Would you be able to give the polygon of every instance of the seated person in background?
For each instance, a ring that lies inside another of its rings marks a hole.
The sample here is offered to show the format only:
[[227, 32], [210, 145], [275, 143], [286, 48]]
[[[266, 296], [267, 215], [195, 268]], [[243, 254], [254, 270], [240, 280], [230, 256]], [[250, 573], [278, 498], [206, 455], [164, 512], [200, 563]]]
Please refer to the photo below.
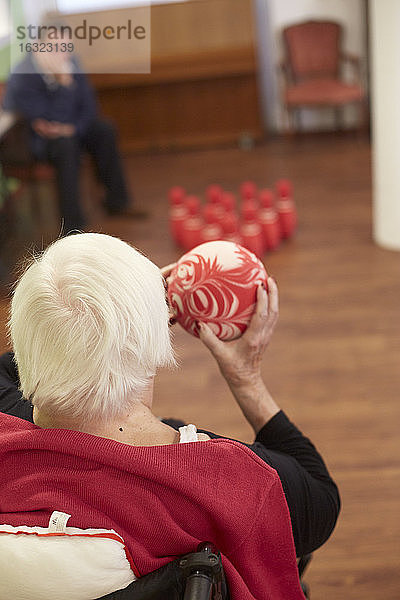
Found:
[[[69, 52], [62, 52], [55, 49], [54, 39], [45, 38], [41, 41], [52, 43], [53, 50], [48, 52], [30, 52], [11, 74], [8, 80], [3, 101], [3, 108], [16, 113], [28, 120], [32, 131], [32, 152], [37, 159], [48, 161], [55, 167], [63, 228], [64, 232], [84, 228], [86, 221], [80, 202], [79, 179], [81, 153], [84, 149], [93, 157], [98, 178], [106, 190], [105, 207], [109, 214], [134, 217], [140, 217], [144, 214], [129, 207], [130, 200], [118, 150], [114, 128], [110, 123], [99, 118], [94, 92], [86, 76], [80, 69], [77, 62]], [[63, 35], [60, 29], [60, 41]]]
[[[179, 555], [193, 551], [201, 540], [210, 540], [220, 549], [232, 600], [298, 600], [302, 599], [295, 558], [318, 548], [331, 535], [341, 505], [337, 489], [316, 449], [285, 416], [268, 392], [260, 374], [262, 355], [272, 335], [278, 317], [278, 293], [274, 280], [268, 279], [268, 289], [258, 288], [256, 309], [245, 335], [233, 342], [221, 342], [206, 324], [199, 323], [200, 338], [213, 355], [234, 396], [255, 433], [255, 443], [248, 445], [185, 425], [178, 431], [152, 413], [154, 377], [158, 368], [175, 364], [169, 334], [169, 318], [162, 273], [151, 261], [124, 242], [104, 234], [83, 233], [58, 240], [30, 264], [16, 286], [11, 307], [10, 330], [14, 354], [3, 355], [0, 361], [0, 410], [10, 414], [0, 414], [0, 521], [17, 533], [23, 528], [46, 528], [54, 510], [71, 515], [67, 528], [100, 528], [113, 531], [123, 538], [135, 577], [146, 574]], [[5, 578], [0, 560], [0, 593]], [[40, 561], [40, 551], [29, 554]], [[58, 558], [57, 573], [62, 567], [62, 557]], [[0, 534], [0, 555], [5, 544]], [[89, 594], [91, 582], [83, 584]]]

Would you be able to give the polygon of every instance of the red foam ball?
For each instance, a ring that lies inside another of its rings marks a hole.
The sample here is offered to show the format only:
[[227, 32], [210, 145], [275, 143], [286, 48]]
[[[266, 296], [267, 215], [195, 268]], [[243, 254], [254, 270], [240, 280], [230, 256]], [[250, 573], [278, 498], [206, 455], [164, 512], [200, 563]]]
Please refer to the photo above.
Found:
[[255, 308], [258, 286], [262, 283], [267, 284], [267, 274], [263, 264], [254, 254], [238, 244], [220, 240], [201, 244], [181, 257], [171, 274], [168, 287], [169, 304], [177, 320], [183, 328], [193, 335], [197, 336], [196, 320], [207, 323], [221, 340], [232, 340], [241, 336], [247, 327]]

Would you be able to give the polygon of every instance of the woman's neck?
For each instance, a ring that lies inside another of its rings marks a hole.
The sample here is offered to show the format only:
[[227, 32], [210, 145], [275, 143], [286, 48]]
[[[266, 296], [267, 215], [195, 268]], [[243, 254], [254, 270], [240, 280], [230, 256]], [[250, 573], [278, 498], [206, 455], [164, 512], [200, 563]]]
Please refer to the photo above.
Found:
[[142, 396], [140, 401], [136, 400], [128, 403], [130, 407], [128, 412], [119, 416], [106, 419], [83, 421], [63, 418], [41, 409], [34, 407], [33, 416], [34, 423], [44, 429], [67, 429], [79, 431], [133, 445], [144, 446], [172, 444], [179, 442], [179, 435], [174, 429], [160, 421], [152, 412], [153, 386], [151, 385]]

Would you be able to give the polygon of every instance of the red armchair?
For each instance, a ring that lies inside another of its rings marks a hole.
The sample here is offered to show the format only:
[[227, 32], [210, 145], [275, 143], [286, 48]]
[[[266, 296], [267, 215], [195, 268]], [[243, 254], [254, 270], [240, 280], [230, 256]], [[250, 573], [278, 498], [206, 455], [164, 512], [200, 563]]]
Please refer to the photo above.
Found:
[[[295, 127], [300, 108], [312, 108], [331, 107], [335, 110], [336, 124], [343, 108], [350, 104], [357, 105], [359, 109], [359, 122], [360, 128], [365, 127], [367, 114], [366, 94], [361, 82], [360, 67], [360, 61], [357, 57], [344, 53], [341, 49], [342, 33], [342, 26], [338, 23], [326, 21], [309, 21], [289, 26], [282, 31], [286, 57], [281, 66], [281, 71], [284, 77], [283, 88], [283, 104], [287, 112], [290, 130]], [[341, 69], [344, 62], [349, 62], [353, 69], [354, 78], [352, 82], [347, 82], [342, 76]]]

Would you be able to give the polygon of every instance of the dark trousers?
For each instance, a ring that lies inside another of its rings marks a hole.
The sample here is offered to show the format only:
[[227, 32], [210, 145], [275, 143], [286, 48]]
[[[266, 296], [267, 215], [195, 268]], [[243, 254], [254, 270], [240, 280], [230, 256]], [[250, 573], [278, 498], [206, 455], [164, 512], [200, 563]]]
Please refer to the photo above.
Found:
[[93, 121], [82, 139], [75, 136], [46, 140], [42, 158], [47, 160], [55, 167], [60, 206], [60, 211], [63, 222], [63, 232], [67, 233], [72, 230], [84, 228], [86, 221], [82, 209], [80, 198], [79, 182], [81, 155], [82, 151], [87, 151], [93, 158], [97, 176], [106, 189], [105, 206], [109, 213], [113, 214], [117, 213], [127, 206], [129, 199], [126, 183], [124, 178], [121, 160], [117, 147], [115, 131], [113, 127], [109, 122], [98, 119]]

